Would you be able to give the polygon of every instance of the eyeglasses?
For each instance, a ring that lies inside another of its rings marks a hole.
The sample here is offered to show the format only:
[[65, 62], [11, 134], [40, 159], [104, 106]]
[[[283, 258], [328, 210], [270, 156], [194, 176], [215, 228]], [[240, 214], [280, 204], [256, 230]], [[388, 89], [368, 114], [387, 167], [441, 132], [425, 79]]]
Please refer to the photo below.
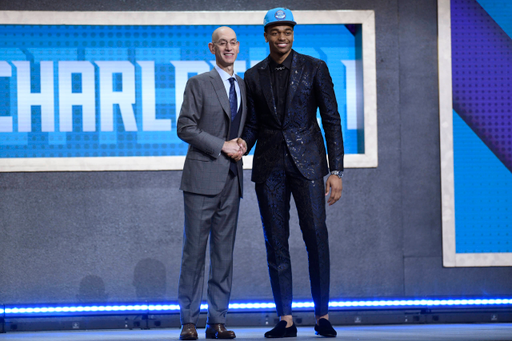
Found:
[[238, 41], [233, 39], [234, 40], [229, 41], [229, 42], [225, 40], [220, 40], [216, 42], [213, 43], [216, 44], [221, 47], [226, 47], [228, 44], [232, 46], [236, 46], [238, 43]]

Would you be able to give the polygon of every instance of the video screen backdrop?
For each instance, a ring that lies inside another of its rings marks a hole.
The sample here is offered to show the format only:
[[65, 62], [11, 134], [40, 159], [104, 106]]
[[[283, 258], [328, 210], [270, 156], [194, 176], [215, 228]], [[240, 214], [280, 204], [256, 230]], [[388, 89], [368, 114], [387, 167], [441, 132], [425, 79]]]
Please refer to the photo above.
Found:
[[[445, 266], [497, 266], [512, 265], [512, 81], [512, 2], [505, 0], [442, 0], [439, 5], [450, 6], [451, 42], [452, 107], [441, 112], [442, 120], [452, 119], [451, 133], [453, 140], [453, 222], [444, 224]], [[441, 80], [440, 91], [444, 90], [447, 83]], [[444, 218], [450, 217], [451, 212], [444, 209]], [[450, 150], [443, 150], [444, 156]]]
[[[64, 166], [52, 168], [56, 160], [79, 160], [86, 170], [116, 169], [115, 166], [101, 166], [103, 159], [115, 164], [116, 160], [123, 160], [118, 169], [181, 169], [188, 146], [177, 137], [176, 124], [183, 99], [183, 91], [189, 77], [211, 70], [216, 60], [207, 48], [212, 32], [220, 25], [75, 25], [71, 23], [66, 25], [20, 24], [0, 24], [0, 162], [2, 171], [33, 170], [69, 170]], [[294, 50], [325, 60], [332, 75], [341, 116], [347, 154], [364, 155], [368, 148], [365, 143], [362, 44], [363, 24], [297, 24]], [[230, 25], [236, 32], [241, 48], [234, 70], [242, 77], [247, 69], [267, 57], [269, 50], [264, 40], [262, 24], [248, 25]], [[42, 168], [26, 169], [26, 160], [38, 160]], [[144, 165], [153, 161], [153, 166]]]

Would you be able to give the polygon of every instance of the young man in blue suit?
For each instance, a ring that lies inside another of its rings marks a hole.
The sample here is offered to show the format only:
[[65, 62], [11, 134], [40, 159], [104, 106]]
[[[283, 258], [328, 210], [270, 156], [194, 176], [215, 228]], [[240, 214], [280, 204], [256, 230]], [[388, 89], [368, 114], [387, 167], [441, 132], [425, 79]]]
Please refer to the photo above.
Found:
[[224, 328], [231, 290], [233, 266], [233, 253], [240, 199], [242, 195], [243, 175], [241, 156], [246, 151], [238, 144], [238, 138], [242, 132], [246, 116], [245, 86], [243, 80], [234, 73], [234, 66], [239, 50], [239, 44], [235, 33], [230, 27], [220, 27], [213, 32], [212, 41], [209, 45], [210, 52], [215, 55], [216, 63], [215, 68], [210, 71], [193, 77], [188, 80], [177, 126], [178, 136], [189, 144], [180, 187], [183, 191], [185, 216], [183, 250], [178, 295], [182, 328], [180, 335], [180, 340], [194, 340], [198, 338], [196, 327], [199, 316], [202, 297], [206, 250], [208, 239], [210, 239], [210, 271], [207, 294], [208, 306], [207, 327], [205, 331], [205, 338], [226, 339], [235, 339], [235, 333]]
[[[292, 194], [297, 207], [300, 226], [308, 253], [310, 281], [317, 322], [314, 330], [320, 335], [334, 338], [337, 334], [330, 324], [328, 313], [330, 270], [328, 235], [326, 224], [325, 196], [329, 195], [327, 202], [332, 206], [341, 196], [344, 151], [340, 118], [331, 78], [326, 64], [321, 60], [295, 52], [292, 48], [296, 23], [290, 9], [276, 8], [268, 11], [264, 19], [265, 41], [269, 44], [270, 54], [267, 58], [247, 71], [244, 76], [247, 91], [248, 115], [242, 138], [246, 143], [247, 150], [251, 149], [257, 141], [253, 162], [252, 181], [254, 181], [263, 225], [271, 285], [278, 314], [282, 320], [264, 336], [270, 338], [291, 337], [296, 336], [297, 330], [292, 318], [292, 275], [288, 242], [290, 198]], [[323, 140], [316, 116], [319, 107], [327, 145], [329, 169]], [[330, 173], [325, 184], [323, 177]]]

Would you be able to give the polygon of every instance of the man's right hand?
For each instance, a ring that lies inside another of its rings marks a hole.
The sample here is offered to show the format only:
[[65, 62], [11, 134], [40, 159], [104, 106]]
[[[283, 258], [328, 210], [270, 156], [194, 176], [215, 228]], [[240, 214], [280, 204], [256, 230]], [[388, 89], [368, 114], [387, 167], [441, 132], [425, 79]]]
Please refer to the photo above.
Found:
[[236, 161], [239, 161], [242, 157], [243, 153], [243, 149], [238, 143], [238, 138], [229, 141], [225, 141], [222, 148], [222, 152], [226, 154], [228, 156]]

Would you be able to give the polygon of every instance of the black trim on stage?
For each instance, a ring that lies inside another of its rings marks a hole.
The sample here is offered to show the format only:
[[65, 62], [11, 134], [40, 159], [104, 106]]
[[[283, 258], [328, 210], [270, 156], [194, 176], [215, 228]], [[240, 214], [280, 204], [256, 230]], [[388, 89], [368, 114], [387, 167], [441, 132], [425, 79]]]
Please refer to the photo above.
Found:
[[[479, 341], [484, 340], [488, 341], [511, 340], [512, 330], [512, 324], [468, 324], [424, 325], [390, 325], [368, 326], [334, 326], [338, 334], [336, 340], [351, 341], [361, 340], [370, 341], [384, 340], [403, 341]], [[21, 339], [25, 341], [48, 341], [63, 340], [70, 341], [74, 340], [87, 341], [124, 341], [128, 340], [161, 341], [178, 340], [180, 331], [179, 327], [170, 329], [136, 330], [131, 331], [121, 330], [95, 330], [31, 332], [8, 333], [1, 336], [2, 341], [17, 341]], [[264, 333], [269, 327], [236, 327], [227, 326], [235, 332], [237, 341], [245, 341], [264, 340]], [[318, 341], [323, 339], [316, 335], [312, 327], [300, 326], [298, 330], [297, 340], [306, 341]], [[204, 339], [204, 329], [199, 327], [198, 332], [200, 340]]]

